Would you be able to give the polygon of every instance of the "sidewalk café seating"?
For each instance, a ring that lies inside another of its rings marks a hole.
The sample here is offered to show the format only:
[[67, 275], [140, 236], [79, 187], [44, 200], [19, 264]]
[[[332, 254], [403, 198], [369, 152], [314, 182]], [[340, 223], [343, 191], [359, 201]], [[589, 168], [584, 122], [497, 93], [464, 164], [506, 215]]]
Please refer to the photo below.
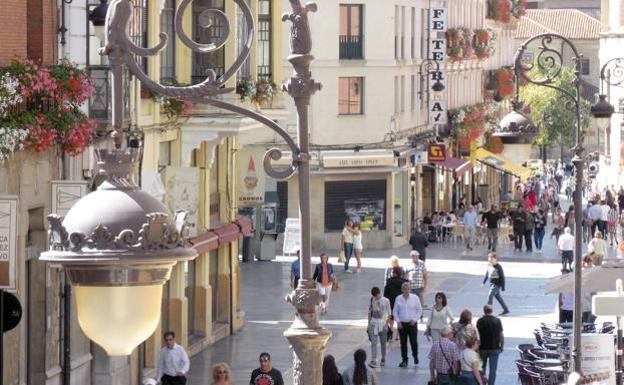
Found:
[[560, 356], [559, 352], [552, 350], [548, 350], [540, 348], [535, 348], [533, 349], [529, 349], [527, 353], [531, 357], [535, 360], [547, 359], [552, 358], [559, 358]]
[[559, 346], [559, 345], [562, 341], [559, 339], [546, 338], [541, 334], [539, 330], [534, 330], [534, 335], [538, 346], [543, 348], [547, 350], [557, 350]]
[[520, 359], [523, 360], [527, 360], [525, 355], [528, 350], [533, 348], [536, 346], [532, 344], [518, 344], [516, 348], [518, 351], [520, 355]]

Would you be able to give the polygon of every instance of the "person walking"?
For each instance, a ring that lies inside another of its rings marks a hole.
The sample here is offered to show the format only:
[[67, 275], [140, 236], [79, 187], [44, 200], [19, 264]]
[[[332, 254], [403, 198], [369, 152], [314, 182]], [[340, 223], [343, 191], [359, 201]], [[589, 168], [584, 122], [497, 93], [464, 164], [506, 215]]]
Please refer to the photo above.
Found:
[[410, 284], [410, 292], [418, 296], [421, 304], [425, 309], [424, 296], [427, 286], [428, 281], [428, 277], [426, 268], [425, 263], [419, 257], [419, 252], [413, 249], [410, 253], [412, 260], [411, 264], [407, 271], [407, 278]]
[[528, 252], [532, 252], [532, 238], [534, 223], [534, 221], [532, 213], [528, 210], [524, 210], [525, 220], [525, 229], [524, 236], [526, 251]]
[[485, 305], [483, 309], [484, 315], [477, 321], [476, 325], [480, 338], [480, 349], [479, 354], [482, 361], [482, 369], [484, 373], [489, 360], [488, 385], [493, 385], [495, 384], [498, 361], [499, 356], [502, 352], [504, 347], [504, 340], [503, 327], [501, 321], [493, 315], [493, 309], [491, 305]]
[[481, 286], [483, 287], [488, 280], [489, 279], [490, 284], [488, 294], [488, 299], [487, 303], [492, 306], [493, 300], [495, 297], [503, 309], [503, 312], [499, 315], [505, 315], [509, 313], [509, 310], [500, 293], [505, 290], [505, 278], [503, 269], [498, 260], [496, 253], [490, 252], [488, 255], [489, 264], [487, 269]]
[[595, 233], [596, 229], [600, 230], [602, 226], [601, 225], [601, 221], [602, 211], [601, 206], [599, 200], [594, 201], [588, 209], [588, 215], [591, 225], [591, 234]]
[[357, 262], [357, 266], [355, 272], [358, 273], [361, 271], [361, 259], [363, 255], [363, 251], [362, 234], [359, 224], [355, 223], [353, 227], [354, 232], [353, 233], [353, 248], [355, 257]]
[[543, 209], [539, 208], [533, 215], [534, 233], [534, 241], [537, 253], [541, 253], [542, 251], [543, 243], [543, 239], [545, 235], [546, 217], [544, 213]]
[[320, 258], [320, 263], [316, 265], [313, 276], [313, 280], [315, 281], [317, 290], [322, 297], [322, 300], [319, 306], [320, 314], [326, 314], [327, 312], [330, 296], [335, 278], [332, 264], [328, 263], [328, 255], [325, 253], [321, 253]]
[[554, 236], [557, 243], [562, 234], [563, 234], [565, 226], [565, 219], [560, 208], [558, 207], [554, 210], [553, 215], [553, 228], [551, 236], [551, 239], [553, 235]]
[[371, 343], [371, 360], [368, 364], [372, 367], [377, 367], [377, 342], [380, 341], [381, 351], [381, 360], [379, 364], [381, 367], [385, 366], [386, 348], [388, 325], [392, 322], [391, 315], [391, 308], [389, 299], [382, 296], [379, 287], [373, 287], [371, 290], [371, 298], [369, 307], [367, 332]]
[[485, 222], [486, 224], [486, 232], [488, 243], [488, 251], [496, 251], [498, 240], [498, 231], [499, 223], [502, 217], [501, 213], [497, 209], [496, 205], [492, 205], [489, 211], [485, 212], [482, 216], [482, 223]]
[[418, 359], [417, 324], [422, 314], [422, 308], [418, 296], [410, 293], [410, 286], [409, 282], [402, 283], [402, 294], [396, 297], [393, 313], [393, 317], [396, 322], [399, 330], [402, 361], [399, 366], [403, 368], [408, 367], [408, 353], [407, 344], [408, 338], [410, 345], [415, 365], [419, 363]]
[[[389, 276], [386, 280], [384, 288], [384, 297], [388, 298], [391, 306], [391, 310], [394, 311], [395, 303], [396, 298], [402, 294], [402, 288], [403, 284], [407, 282], [404, 278], [404, 273], [400, 266], [397, 265], [390, 270]], [[392, 340], [393, 330], [393, 322], [391, 321], [389, 324], [388, 336], [388, 340]], [[392, 320], [394, 320], [393, 315]]]
[[354, 352], [354, 364], [353, 364], [343, 371], [342, 377], [345, 385], [379, 385], [378, 381], [374, 372], [366, 366], [366, 353], [363, 349], [359, 349]]
[[346, 273], [350, 273], [349, 266], [349, 262], [353, 254], [353, 234], [354, 236], [353, 221], [349, 218], [345, 223], [341, 236], [340, 242], [341, 242], [340, 246], [341, 253], [343, 253], [345, 258], [344, 267]]
[[399, 272], [401, 277], [404, 277], [405, 273], [403, 269], [400, 265], [400, 261], [398, 257], [394, 255], [389, 258], [389, 266], [386, 268], [384, 278], [384, 284], [385, 286], [385, 281], [392, 276], [395, 275], [395, 269]]
[[618, 242], [617, 231], [619, 220], [619, 212], [615, 204], [611, 206], [608, 217], [609, 244], [611, 246], [613, 246], [614, 242], [617, 246]]
[[571, 230], [568, 226], [564, 230], [564, 234], [560, 236], [557, 243], [558, 249], [562, 259], [562, 269], [567, 270], [572, 270], [572, 263], [574, 256], [575, 241], [575, 237], [571, 234]]
[[471, 251], [473, 250], [472, 246], [473, 242], [476, 232], [476, 228], [478, 215], [473, 206], [469, 204], [467, 211], [463, 214], [462, 221], [464, 225], [464, 236], [466, 244], [467, 251]]
[[266, 352], [262, 352], [259, 357], [260, 367], [252, 371], [250, 381], [250, 385], [284, 385], [283, 377], [280, 371], [272, 367], [270, 354]]
[[522, 251], [522, 243], [526, 227], [525, 228], [526, 217], [524, 214], [524, 210], [519, 203], [517, 207], [511, 214], [511, 219], [513, 227], [514, 239], [514, 251]]
[[588, 244], [588, 252], [594, 254], [592, 259], [594, 266], [601, 266], [604, 260], [609, 258], [608, 246], [607, 242], [603, 238], [603, 234], [599, 231], [594, 232], [594, 238], [592, 238]]
[[600, 205], [600, 209], [601, 213], [599, 225], [599, 230], [606, 238], [608, 235], [608, 226], [609, 212], [611, 208], [607, 202], [606, 200], [601, 200]]
[[323, 373], [323, 385], [344, 385], [343, 379], [341, 374], [340, 374], [336, 365], [334, 356], [330, 355], [327, 355], [324, 357], [322, 369]]
[[482, 365], [478, 352], [479, 346], [479, 340], [476, 338], [471, 338], [466, 341], [466, 348], [461, 353], [460, 363], [461, 367], [461, 372], [460, 377], [464, 384], [469, 385], [485, 385], [480, 372]]
[[427, 239], [417, 227], [413, 229], [408, 243], [411, 245], [412, 250], [415, 250], [419, 252], [420, 257], [424, 262], [426, 259], [426, 248], [428, 247], [429, 243]]
[[235, 385], [231, 377], [231, 372], [230, 368], [228, 364], [223, 362], [221, 363], [217, 363], [212, 366], [212, 381], [211, 385]]
[[427, 328], [425, 334], [430, 336], [434, 343], [440, 339], [442, 335], [442, 329], [446, 326], [453, 322], [453, 317], [451, 309], [447, 305], [447, 299], [445, 294], [441, 292], [435, 293], [435, 303], [432, 307], [427, 322]]
[[460, 351], [464, 350], [466, 347], [466, 341], [473, 339], [478, 339], [478, 332], [476, 328], [472, 325], [472, 314], [470, 310], [464, 309], [460, 314], [459, 320], [451, 325], [453, 331], [454, 337], [454, 341]]
[[186, 377], [190, 367], [190, 362], [187, 354], [183, 347], [175, 342], [175, 333], [171, 331], [166, 331], [164, 335], [165, 346], [161, 349], [156, 379], [163, 385], [185, 385], [187, 381]]
[[430, 384], [432, 382], [438, 385], [454, 385], [456, 376], [459, 372], [459, 364], [461, 353], [457, 346], [452, 340], [453, 333], [451, 326], [447, 325], [441, 329], [441, 338], [433, 342], [429, 355]]

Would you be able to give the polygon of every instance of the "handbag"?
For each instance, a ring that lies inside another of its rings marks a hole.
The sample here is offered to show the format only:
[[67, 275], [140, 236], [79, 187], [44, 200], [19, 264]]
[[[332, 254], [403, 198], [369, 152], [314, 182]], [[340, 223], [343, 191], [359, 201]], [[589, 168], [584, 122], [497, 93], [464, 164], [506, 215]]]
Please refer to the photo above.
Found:
[[339, 253], [338, 263], [344, 263], [346, 261], [345, 254], [344, 250], [341, 250]]

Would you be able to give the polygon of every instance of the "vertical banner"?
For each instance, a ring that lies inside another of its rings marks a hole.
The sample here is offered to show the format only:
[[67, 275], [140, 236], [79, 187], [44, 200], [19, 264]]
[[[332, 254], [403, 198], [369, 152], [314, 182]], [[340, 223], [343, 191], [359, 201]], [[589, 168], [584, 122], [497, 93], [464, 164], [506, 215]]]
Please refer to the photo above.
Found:
[[429, 27], [430, 35], [429, 45], [430, 59], [441, 62], [445, 61], [446, 51], [446, 39], [444, 34], [447, 30], [447, 10], [444, 8], [431, 8], [430, 13]]
[[444, 8], [431, 8], [430, 14], [430, 18], [429, 27], [432, 34], [439, 32], [447, 32], [447, 10]]
[[54, 180], [50, 182], [51, 188], [51, 213], [54, 213], [64, 217], [74, 204], [85, 195], [88, 193], [88, 181], [82, 181]]
[[197, 232], [198, 211], [199, 207], [200, 173], [199, 168], [193, 167], [167, 167], [164, 172], [165, 197], [164, 202], [172, 214], [177, 210], [185, 210], [187, 213], [187, 219], [189, 226], [189, 233], [191, 237], [196, 236]]
[[265, 187], [265, 175], [262, 168], [263, 154], [255, 154], [251, 152], [241, 151], [239, 158], [237, 180], [238, 190], [238, 202], [240, 207], [251, 206], [264, 203]]
[[16, 268], [17, 236], [18, 196], [0, 196], [0, 288], [9, 291], [17, 291], [16, 280]]
[[448, 120], [447, 106], [447, 102], [444, 100], [431, 100], [429, 108], [429, 119], [430, 123], [435, 124], [446, 124]]
[[581, 383], [595, 385], [616, 385], [615, 370], [615, 343], [613, 335], [609, 334], [591, 334], [587, 333], [582, 335], [581, 340], [581, 354], [582, 360], [581, 365], [583, 376]]

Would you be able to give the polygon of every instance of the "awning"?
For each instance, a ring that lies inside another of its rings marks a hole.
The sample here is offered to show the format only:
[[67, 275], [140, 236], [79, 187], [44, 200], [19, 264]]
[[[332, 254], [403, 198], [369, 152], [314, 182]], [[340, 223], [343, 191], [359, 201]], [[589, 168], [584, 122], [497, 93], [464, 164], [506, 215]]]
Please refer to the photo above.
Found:
[[212, 231], [207, 231], [191, 239], [190, 241], [193, 246], [197, 251], [200, 254], [206, 253], [216, 249], [219, 247], [218, 234]]
[[252, 233], [253, 231], [253, 227], [252, 222], [250, 217], [246, 216], [241, 216], [234, 222], [239, 226], [241, 234], [244, 235], [248, 235]]
[[472, 169], [473, 165], [470, 161], [454, 157], [448, 157], [443, 161], [431, 161], [430, 164], [440, 167], [444, 169], [453, 171], [455, 176], [458, 177], [462, 175], [466, 172]]
[[233, 223], [229, 223], [213, 230], [218, 236], [218, 245], [221, 246], [228, 243], [232, 242], [237, 239], [241, 236], [240, 229], [237, 225]]
[[209, 252], [213, 250], [217, 249], [221, 246], [237, 240], [240, 236], [250, 234], [253, 230], [252, 220], [246, 216], [241, 216], [235, 221], [207, 231], [191, 239], [190, 241], [193, 246], [200, 254]]
[[504, 172], [515, 175], [521, 178], [522, 181], [526, 181], [531, 175], [531, 171], [530, 169], [516, 164], [510, 160], [506, 158], [499, 155], [494, 154], [482, 148], [478, 148], [475, 152], [475, 156], [477, 160], [484, 164], [497, 169]]

